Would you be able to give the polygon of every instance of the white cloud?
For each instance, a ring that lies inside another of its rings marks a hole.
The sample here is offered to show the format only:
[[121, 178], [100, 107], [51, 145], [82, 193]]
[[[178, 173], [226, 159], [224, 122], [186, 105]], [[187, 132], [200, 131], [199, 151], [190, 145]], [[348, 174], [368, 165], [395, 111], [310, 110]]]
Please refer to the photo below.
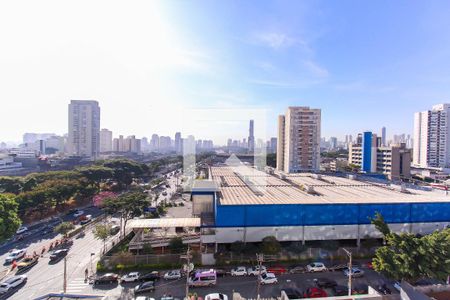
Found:
[[276, 49], [286, 48], [292, 46], [296, 41], [295, 39], [284, 33], [278, 32], [263, 32], [265, 33], [260, 33], [256, 34], [255, 39], [256, 37], [256, 41], [266, 46], [271, 48]]
[[317, 77], [324, 78], [329, 76], [329, 71], [325, 68], [319, 65], [318, 64], [311, 60], [307, 60], [303, 62], [303, 64], [313, 75]]

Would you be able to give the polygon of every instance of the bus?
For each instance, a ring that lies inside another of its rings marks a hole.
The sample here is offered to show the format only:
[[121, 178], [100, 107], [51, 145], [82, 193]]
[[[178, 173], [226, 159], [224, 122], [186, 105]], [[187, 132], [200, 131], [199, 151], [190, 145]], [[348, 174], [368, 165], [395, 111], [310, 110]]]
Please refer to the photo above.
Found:
[[194, 272], [191, 276], [188, 281], [189, 286], [193, 287], [212, 286], [216, 285], [217, 281], [217, 275], [215, 270], [213, 269], [209, 269], [211, 270], [206, 270]]

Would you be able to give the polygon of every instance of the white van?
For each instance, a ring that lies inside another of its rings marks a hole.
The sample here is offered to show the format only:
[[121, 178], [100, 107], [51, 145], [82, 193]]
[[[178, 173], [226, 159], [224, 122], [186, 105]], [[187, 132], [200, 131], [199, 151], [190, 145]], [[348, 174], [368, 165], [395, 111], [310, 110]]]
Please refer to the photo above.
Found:
[[195, 272], [189, 279], [188, 283], [191, 287], [212, 286], [216, 285], [217, 281], [217, 275], [215, 270], [213, 269], [209, 269], [211, 270], [199, 271]]

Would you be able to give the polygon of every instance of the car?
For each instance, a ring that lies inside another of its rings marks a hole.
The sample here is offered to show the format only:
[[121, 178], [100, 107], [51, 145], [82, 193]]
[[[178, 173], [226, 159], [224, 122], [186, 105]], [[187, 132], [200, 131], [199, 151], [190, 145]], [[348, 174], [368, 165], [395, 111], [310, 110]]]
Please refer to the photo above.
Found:
[[277, 275], [285, 274], [287, 273], [287, 269], [285, 267], [279, 266], [274, 266], [267, 268], [267, 272], [273, 273]]
[[26, 226], [21, 226], [16, 232], [16, 234], [21, 234], [29, 230], [28, 229]]
[[146, 274], [143, 274], [139, 276], [138, 281], [156, 281], [160, 279], [160, 276], [158, 272], [156, 271], [151, 272]]
[[231, 276], [244, 276], [248, 275], [246, 268], [243, 266], [239, 266], [231, 270]]
[[57, 250], [56, 250], [51, 253], [49, 257], [50, 261], [53, 262], [58, 261], [67, 255], [67, 254], [69, 250], [65, 248]]
[[133, 299], [136, 300], [155, 300], [155, 299], [150, 297], [144, 296], [139, 296]]
[[316, 278], [318, 279], [314, 279], [315, 284], [320, 288], [331, 288], [335, 286], [337, 286], [337, 282], [331, 279], [327, 278]]
[[13, 261], [17, 261], [24, 257], [26, 254], [26, 249], [17, 249], [12, 251], [11, 251], [9, 255], [5, 258], [5, 263], [12, 263]]
[[330, 271], [342, 271], [346, 269], [348, 269], [348, 265], [346, 264], [337, 264], [339, 265], [334, 265], [330, 267], [327, 268], [329, 272]]
[[116, 235], [120, 230], [120, 226], [118, 225], [113, 225], [110, 229], [110, 234], [112, 235]]
[[3, 294], [10, 292], [13, 289], [19, 286], [27, 281], [27, 276], [25, 275], [15, 275], [17, 276], [13, 276], [0, 283], [0, 295]]
[[39, 256], [27, 256], [21, 261], [17, 264], [17, 267], [18, 271], [30, 268], [38, 263]]
[[395, 281], [393, 284], [393, 287], [399, 292], [401, 292], [401, 283], [399, 281]]
[[163, 277], [166, 280], [176, 280], [181, 278], [182, 277], [181, 272], [180, 270], [172, 270], [167, 272], [166, 272]]
[[[247, 270], [247, 274], [250, 275], [256, 276], [260, 274], [259, 270], [259, 266], [255, 266], [255, 267], [248, 268]], [[267, 272], [267, 270], [265, 266], [261, 266], [261, 273], [263, 273]]]
[[343, 271], [346, 276], [351, 276], [355, 278], [358, 277], [362, 277], [364, 275], [364, 271], [358, 268], [352, 268], [350, 273], [348, 269], [347, 269]]
[[299, 299], [303, 298], [303, 293], [300, 289], [294, 288], [285, 288], [283, 290], [288, 298], [291, 299]]
[[80, 225], [84, 225], [92, 221], [92, 215], [86, 215], [85, 217], [81, 219], [80, 224]]
[[317, 287], [310, 287], [304, 292], [303, 297], [308, 298], [315, 298], [326, 297], [328, 296], [326, 292], [322, 289]]
[[94, 279], [94, 285], [119, 282], [118, 281], [120, 276], [114, 273], [106, 273], [106, 274], [99, 276], [98, 277]]
[[82, 210], [78, 210], [74, 212], [73, 217], [77, 218], [78, 217], [82, 216], [84, 213], [84, 211]]
[[138, 272], [131, 272], [121, 277], [121, 282], [135, 282], [139, 280], [140, 273]]
[[299, 274], [304, 273], [306, 272], [306, 268], [302, 266], [294, 266], [296, 267], [292, 267], [289, 271], [290, 274]]
[[347, 296], [348, 294], [348, 286], [338, 285], [337, 285], [333, 287], [333, 292], [334, 296]]
[[210, 294], [209, 294], [205, 296], [205, 300], [228, 300], [228, 296], [222, 293], [212, 293]]
[[307, 272], [322, 272], [327, 271], [327, 269], [325, 265], [323, 263], [319, 262], [315, 262], [308, 264], [306, 267]]
[[278, 281], [274, 273], [270, 273], [264, 272], [266, 273], [262, 273], [259, 280], [260, 280], [260, 283], [264, 285], [265, 284], [273, 284], [278, 283]]
[[154, 291], [155, 289], [155, 285], [153, 281], [148, 281], [143, 283], [142, 283], [138, 285], [134, 288], [134, 293], [136, 294], [141, 293]]
[[219, 277], [225, 277], [223, 276], [227, 275], [227, 271], [224, 269], [215, 269], [216, 273], [216, 276]]

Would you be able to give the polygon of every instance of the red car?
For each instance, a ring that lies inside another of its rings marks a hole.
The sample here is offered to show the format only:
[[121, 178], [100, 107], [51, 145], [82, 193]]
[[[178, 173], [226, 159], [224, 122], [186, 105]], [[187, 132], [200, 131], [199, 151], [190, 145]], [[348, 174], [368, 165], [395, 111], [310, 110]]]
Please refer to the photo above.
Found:
[[372, 262], [368, 262], [367, 265], [367, 266], [369, 269], [373, 269], [373, 267]]
[[307, 289], [303, 296], [307, 298], [315, 298], [326, 297], [328, 296], [326, 292], [323, 289], [315, 287], [312, 287]]
[[289, 271], [284, 267], [280, 266], [276, 266], [272, 267], [268, 267], [267, 270], [268, 273], [273, 273], [277, 275], [285, 274]]

